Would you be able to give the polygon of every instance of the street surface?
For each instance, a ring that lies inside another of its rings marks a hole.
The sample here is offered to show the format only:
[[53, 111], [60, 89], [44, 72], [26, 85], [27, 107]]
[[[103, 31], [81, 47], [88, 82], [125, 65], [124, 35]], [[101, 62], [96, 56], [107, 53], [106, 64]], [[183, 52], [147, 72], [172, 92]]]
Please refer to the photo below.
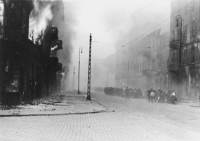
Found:
[[0, 117], [26, 116], [48, 116], [64, 115], [92, 113], [97, 113], [105, 111], [106, 109], [105, 107], [101, 105], [94, 101], [86, 101], [85, 96], [86, 95], [75, 95], [71, 93], [68, 92], [63, 95], [62, 94], [51, 96], [47, 97], [49, 98], [44, 98], [39, 100], [35, 100], [32, 104], [19, 105], [14, 108], [6, 109], [2, 110], [2, 107], [0, 107]]
[[131, 99], [106, 95], [102, 93], [99, 93], [92, 96], [100, 103], [104, 105], [108, 108], [108, 112], [93, 114], [72, 115], [31, 117], [0, 117], [0, 141], [200, 141], [200, 107], [192, 107], [186, 104], [173, 105], [165, 104], [149, 103], [145, 100], [141, 99]]

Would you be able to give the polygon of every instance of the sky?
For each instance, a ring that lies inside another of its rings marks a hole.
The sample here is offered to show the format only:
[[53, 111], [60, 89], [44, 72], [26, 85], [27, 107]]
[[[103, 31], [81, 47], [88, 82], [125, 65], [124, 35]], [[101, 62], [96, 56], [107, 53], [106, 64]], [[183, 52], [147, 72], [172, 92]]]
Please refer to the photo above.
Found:
[[[116, 43], [117, 45], [119, 40], [131, 31], [143, 29], [144, 28], [137, 25], [142, 25], [147, 22], [151, 23], [156, 21], [159, 26], [159, 21], [163, 21], [166, 17], [169, 18], [170, 12], [170, 0], [65, 0], [72, 3], [74, 11], [76, 24], [74, 26], [74, 30], [75, 36], [74, 40], [75, 52], [80, 47], [87, 51], [89, 34], [92, 33], [93, 37], [93, 50], [95, 57], [100, 58], [104, 58], [114, 53], [116, 48]], [[127, 42], [125, 38], [123, 42]]]

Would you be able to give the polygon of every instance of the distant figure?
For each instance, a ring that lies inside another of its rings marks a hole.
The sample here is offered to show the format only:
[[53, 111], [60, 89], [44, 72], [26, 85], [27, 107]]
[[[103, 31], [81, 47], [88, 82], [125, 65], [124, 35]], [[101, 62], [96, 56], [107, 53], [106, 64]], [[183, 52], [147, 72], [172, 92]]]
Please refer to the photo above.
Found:
[[174, 92], [173, 90], [169, 96], [168, 101], [168, 102], [172, 104], [176, 104], [178, 100], [176, 94], [175, 90]]
[[147, 91], [147, 97], [149, 102], [155, 102], [156, 100], [156, 94], [155, 89], [154, 91], [152, 87], [151, 89]]

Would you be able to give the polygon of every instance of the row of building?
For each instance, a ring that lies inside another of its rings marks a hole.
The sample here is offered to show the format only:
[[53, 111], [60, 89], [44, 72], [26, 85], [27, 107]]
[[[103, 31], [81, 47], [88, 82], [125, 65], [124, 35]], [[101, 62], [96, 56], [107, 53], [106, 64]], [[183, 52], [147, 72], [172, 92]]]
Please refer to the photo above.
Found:
[[158, 89], [161, 88], [165, 90], [171, 89], [176, 90], [179, 97], [199, 98], [200, 92], [200, 0], [173, 0], [171, 3], [171, 11], [169, 27], [166, 27], [166, 29], [158, 28], [148, 33], [136, 40], [136, 38], [127, 44], [129, 45], [123, 45], [117, 49], [115, 57], [115, 65], [114, 69], [110, 70], [110, 74], [115, 77], [113, 86], [118, 87], [127, 87], [147, 89], [152, 88]]
[[116, 58], [116, 74], [115, 80], [117, 88], [118, 87], [125, 87], [140, 88], [145, 89], [153, 87], [156, 88], [163, 88], [168, 86], [168, 82], [166, 82], [166, 80], [168, 76], [167, 69], [168, 47], [168, 40], [169, 38], [168, 33], [163, 32], [159, 29], [158, 29], [143, 37], [137, 41], [132, 43], [128, 46], [122, 46], [117, 52], [118, 54]]

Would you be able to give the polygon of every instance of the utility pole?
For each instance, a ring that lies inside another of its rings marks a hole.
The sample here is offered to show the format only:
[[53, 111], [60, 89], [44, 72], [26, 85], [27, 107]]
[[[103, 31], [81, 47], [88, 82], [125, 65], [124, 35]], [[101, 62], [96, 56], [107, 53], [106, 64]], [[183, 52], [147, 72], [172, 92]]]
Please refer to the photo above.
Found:
[[80, 94], [80, 54], [82, 53], [82, 49], [79, 48], [79, 56], [78, 69], [78, 94]]
[[88, 69], [88, 80], [87, 91], [87, 95], [86, 100], [91, 100], [91, 53], [92, 49], [91, 51], [92, 40], [92, 36], [90, 32], [89, 46], [89, 54]]

